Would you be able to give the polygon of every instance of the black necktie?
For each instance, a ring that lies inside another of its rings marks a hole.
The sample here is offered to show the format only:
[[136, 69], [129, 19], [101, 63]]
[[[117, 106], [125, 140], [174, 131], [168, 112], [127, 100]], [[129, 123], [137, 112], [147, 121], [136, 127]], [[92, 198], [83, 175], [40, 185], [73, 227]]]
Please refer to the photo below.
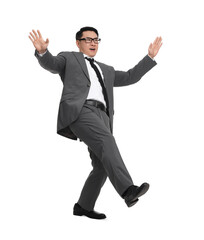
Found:
[[107, 93], [102, 77], [97, 67], [94, 63], [94, 59], [93, 58], [89, 58], [85, 57], [90, 63], [92, 67], [95, 71], [99, 81], [102, 88], [102, 93], [103, 91], [104, 98], [106, 102], [107, 110], [109, 109], [109, 105]]

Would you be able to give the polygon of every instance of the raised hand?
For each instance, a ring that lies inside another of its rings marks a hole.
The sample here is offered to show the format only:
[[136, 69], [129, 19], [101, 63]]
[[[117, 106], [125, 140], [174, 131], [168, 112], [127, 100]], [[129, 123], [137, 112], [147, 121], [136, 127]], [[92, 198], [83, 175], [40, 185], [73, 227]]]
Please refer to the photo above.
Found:
[[31, 31], [29, 37], [37, 51], [41, 54], [45, 52], [47, 48], [49, 43], [49, 39], [47, 37], [46, 41], [44, 41], [41, 34], [39, 30], [38, 29], [36, 34], [35, 30], [32, 30], [32, 33]]
[[157, 37], [154, 42], [149, 45], [148, 51], [148, 55], [152, 58], [154, 58], [157, 54], [159, 50], [162, 45], [162, 39], [161, 37]]

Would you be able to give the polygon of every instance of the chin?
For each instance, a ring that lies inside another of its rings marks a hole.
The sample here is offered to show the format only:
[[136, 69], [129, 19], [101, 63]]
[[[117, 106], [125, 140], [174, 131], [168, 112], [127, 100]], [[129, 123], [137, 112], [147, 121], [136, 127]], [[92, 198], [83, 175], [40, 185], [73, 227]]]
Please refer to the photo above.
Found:
[[95, 57], [96, 53], [89, 53], [90, 58], [91, 57]]

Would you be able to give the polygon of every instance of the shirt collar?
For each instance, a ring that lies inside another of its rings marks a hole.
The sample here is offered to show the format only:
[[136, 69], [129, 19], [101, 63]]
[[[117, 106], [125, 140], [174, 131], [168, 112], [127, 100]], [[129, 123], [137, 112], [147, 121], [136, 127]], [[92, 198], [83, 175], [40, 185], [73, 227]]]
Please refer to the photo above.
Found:
[[95, 59], [83, 53], [84, 57], [85, 59], [85, 57], [90, 58], [95, 60]]

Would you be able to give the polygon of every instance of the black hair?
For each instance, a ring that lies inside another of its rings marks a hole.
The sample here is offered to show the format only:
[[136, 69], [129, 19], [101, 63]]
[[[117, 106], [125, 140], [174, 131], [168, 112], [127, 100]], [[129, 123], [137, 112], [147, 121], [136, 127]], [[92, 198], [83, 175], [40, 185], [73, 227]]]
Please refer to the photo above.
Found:
[[97, 29], [96, 29], [92, 27], [84, 27], [80, 29], [81, 30], [77, 32], [76, 35], [76, 40], [82, 39], [81, 38], [82, 36], [84, 31], [94, 31], [97, 35], [98, 37], [99, 35]]

